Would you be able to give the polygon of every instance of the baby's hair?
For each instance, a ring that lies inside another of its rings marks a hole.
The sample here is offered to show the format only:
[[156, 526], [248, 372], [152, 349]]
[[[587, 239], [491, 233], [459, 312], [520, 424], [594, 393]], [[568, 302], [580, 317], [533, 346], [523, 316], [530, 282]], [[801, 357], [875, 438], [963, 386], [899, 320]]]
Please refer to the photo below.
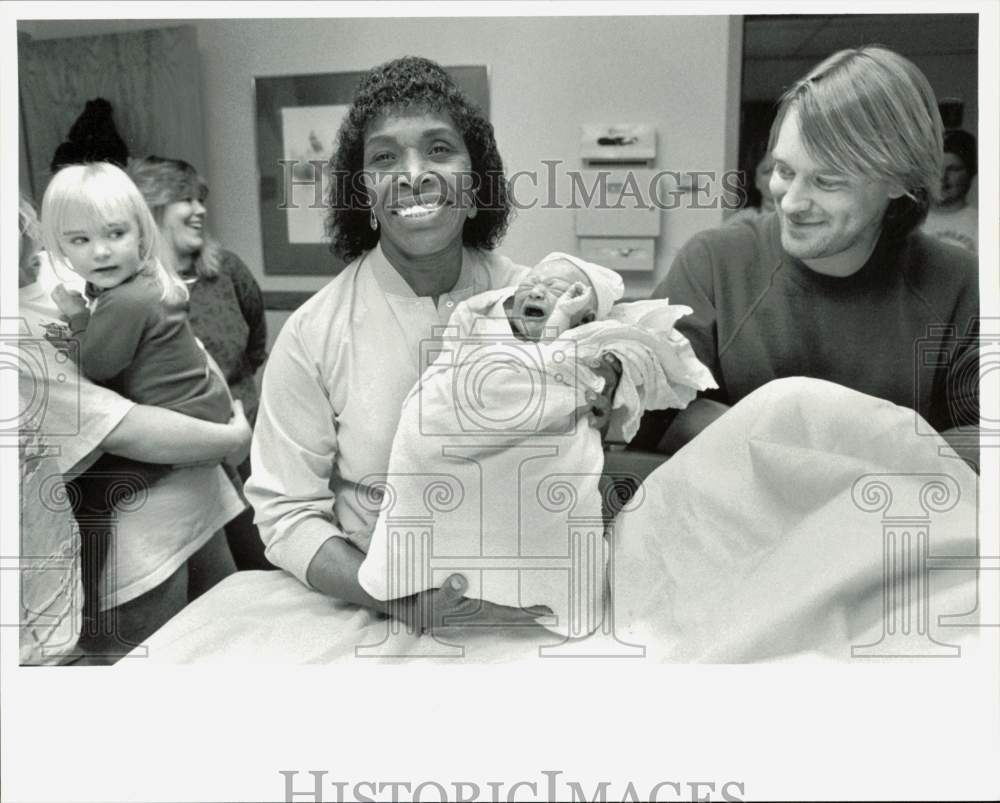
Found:
[[138, 226], [141, 269], [149, 268], [161, 286], [161, 299], [187, 299], [187, 289], [180, 280], [168, 271], [157, 257], [159, 245], [159, 233], [154, 219], [139, 190], [123, 170], [106, 161], [64, 167], [55, 174], [45, 192], [42, 203], [41, 225], [43, 242], [54, 262], [72, 266], [71, 262], [62, 249], [59, 233], [70, 211], [81, 211], [96, 228], [121, 220], [133, 221]]

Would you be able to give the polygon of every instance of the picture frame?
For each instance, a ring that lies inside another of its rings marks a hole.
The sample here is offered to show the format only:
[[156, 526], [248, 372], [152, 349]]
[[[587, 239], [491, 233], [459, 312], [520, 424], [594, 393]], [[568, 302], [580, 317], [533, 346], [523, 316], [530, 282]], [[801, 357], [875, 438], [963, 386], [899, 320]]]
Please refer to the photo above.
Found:
[[[332, 253], [323, 229], [327, 187], [320, 163], [328, 163], [334, 151], [336, 134], [365, 71], [256, 77], [254, 83], [258, 194], [265, 276], [337, 275], [345, 263]], [[489, 116], [488, 70], [486, 66], [454, 66], [445, 68], [461, 90]]]

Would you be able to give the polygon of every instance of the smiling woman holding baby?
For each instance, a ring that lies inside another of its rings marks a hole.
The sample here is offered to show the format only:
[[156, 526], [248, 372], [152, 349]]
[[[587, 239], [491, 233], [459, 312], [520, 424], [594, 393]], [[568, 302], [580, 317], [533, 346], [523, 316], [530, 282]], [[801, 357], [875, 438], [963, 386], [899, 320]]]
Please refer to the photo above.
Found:
[[[246, 489], [270, 560], [318, 592], [402, 619], [419, 630], [440, 626], [445, 616], [458, 614], [466, 624], [533, 625], [545, 609], [509, 607], [462, 596], [471, 583], [463, 574], [441, 575], [436, 582], [390, 603], [369, 595], [358, 580], [379, 511], [371, 502], [385, 482], [404, 403], [445, 340], [444, 325], [454, 328], [484, 312], [476, 304], [494, 304], [508, 340], [536, 342], [606, 314], [623, 292], [622, 279], [612, 272], [557, 253], [530, 272], [491, 252], [505, 233], [511, 207], [491, 124], [464, 97], [441, 67], [423, 58], [407, 57], [376, 67], [364, 77], [338, 136], [327, 226], [335, 252], [349, 262], [342, 272], [289, 318], [275, 342], [265, 373]], [[590, 351], [567, 412], [600, 428], [609, 421], [619, 366], [600, 348]], [[597, 457], [581, 469], [601, 474], [600, 437], [595, 434]]]
[[[252, 454], [252, 475], [246, 486], [270, 560], [321, 593], [383, 612], [389, 608], [360, 589], [357, 574], [374, 516], [362, 503], [365, 478], [386, 472], [401, 403], [419, 376], [421, 343], [432, 339], [460, 302], [484, 291], [514, 284], [523, 268], [491, 252], [506, 231], [511, 208], [491, 124], [462, 94], [442, 68], [426, 59], [407, 57], [376, 67], [364, 77], [339, 134], [333, 171], [328, 228], [335, 252], [350, 262], [340, 274], [290, 317], [277, 339], [265, 372]], [[422, 629], [433, 618], [462, 608], [490, 621], [530, 624], [533, 614], [463, 600], [464, 578], [456, 577], [439, 590], [396, 610], [399, 615]]]

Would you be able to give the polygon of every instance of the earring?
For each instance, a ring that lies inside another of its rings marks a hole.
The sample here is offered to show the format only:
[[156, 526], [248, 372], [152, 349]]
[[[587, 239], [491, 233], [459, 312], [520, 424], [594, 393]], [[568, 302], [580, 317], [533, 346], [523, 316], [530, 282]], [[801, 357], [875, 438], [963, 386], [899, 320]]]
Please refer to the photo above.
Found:
[[373, 231], [378, 231], [378, 221], [375, 215], [373, 207], [370, 212], [370, 226]]
[[469, 208], [467, 212], [467, 218], [471, 220], [477, 216], [478, 212], [478, 208], [473, 204]]

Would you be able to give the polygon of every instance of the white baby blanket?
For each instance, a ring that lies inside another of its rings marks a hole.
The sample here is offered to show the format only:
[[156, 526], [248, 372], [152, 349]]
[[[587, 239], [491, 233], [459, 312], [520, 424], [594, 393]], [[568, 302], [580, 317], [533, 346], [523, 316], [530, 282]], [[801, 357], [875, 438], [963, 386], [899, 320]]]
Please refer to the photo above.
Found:
[[[365, 479], [365, 485], [385, 488], [367, 555], [358, 573], [362, 588], [378, 599], [393, 599], [440, 586], [451, 573], [462, 573], [469, 582], [467, 596], [509, 606], [547, 605], [555, 614], [542, 623], [564, 636], [583, 636], [599, 625], [603, 601], [605, 558], [601, 496], [598, 485], [604, 467], [600, 434], [588, 425], [586, 391], [600, 392], [603, 382], [586, 364], [605, 351], [615, 353], [624, 365], [611, 422], [612, 431], [630, 438], [644, 410], [685, 406], [702, 389], [715, 386], [708, 371], [698, 362], [686, 340], [672, 329], [675, 321], [690, 310], [661, 301], [619, 305], [607, 320], [581, 326], [546, 344], [515, 340], [505, 317], [469, 317], [469, 307], [458, 310], [438, 356], [404, 402], [386, 477]], [[488, 308], [501, 311], [502, 294], [494, 293]]]

